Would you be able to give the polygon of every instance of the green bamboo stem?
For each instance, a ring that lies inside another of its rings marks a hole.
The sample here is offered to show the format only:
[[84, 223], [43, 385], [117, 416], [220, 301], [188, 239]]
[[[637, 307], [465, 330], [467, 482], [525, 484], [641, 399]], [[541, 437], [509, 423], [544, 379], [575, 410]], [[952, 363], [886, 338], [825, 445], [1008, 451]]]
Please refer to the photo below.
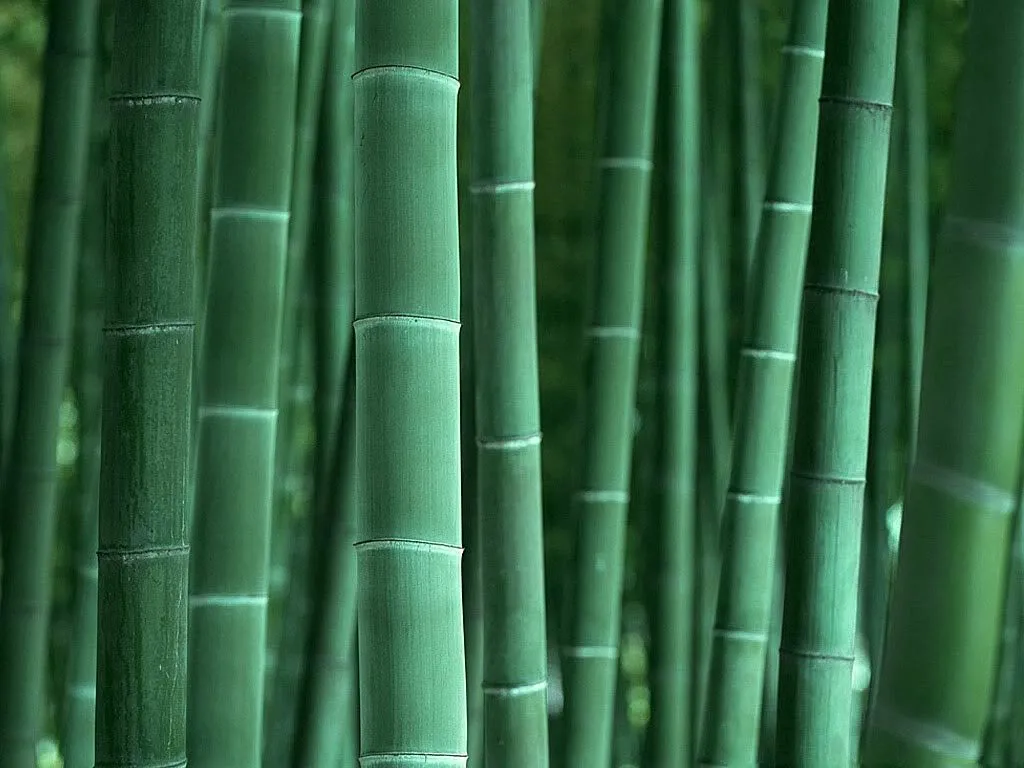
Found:
[[355, 701], [352, 695], [357, 683], [357, 670], [355, 662], [356, 576], [356, 560], [353, 545], [356, 539], [355, 510], [355, 452], [354, 369], [348, 367], [351, 380], [345, 391], [345, 402], [335, 443], [335, 494], [326, 502], [330, 505], [322, 529], [324, 550], [315, 574], [321, 586], [321, 596], [312, 619], [303, 692], [299, 712], [299, 728], [292, 765], [298, 768], [335, 768], [358, 741], [355, 729], [346, 727], [352, 720]]
[[74, 601], [67, 673], [62, 702], [61, 748], [67, 768], [93, 768], [95, 740], [97, 591], [98, 510], [100, 490], [101, 435], [103, 375], [103, 272], [108, 134], [105, 78], [96, 77], [93, 85], [94, 103], [91, 119], [91, 140], [87, 197], [83, 212], [82, 241], [78, 271], [77, 296], [78, 315], [76, 344], [77, 400], [79, 419], [79, 448], [75, 491], [77, 512], [73, 559]]
[[209, 283], [202, 355], [195, 513], [195, 549], [190, 610], [189, 759], [194, 766], [257, 766], [261, 755], [266, 621], [281, 319], [287, 243], [300, 20], [298, 0], [228, 0], [223, 9], [223, 76], [220, 94], [218, 161], [211, 214]]
[[907, 310], [908, 380], [907, 384], [909, 452], [912, 456], [916, 439], [919, 411], [931, 247], [930, 242], [930, 184], [929, 163], [927, 63], [925, 52], [927, 10], [925, 0], [903, 0], [902, 38], [899, 51], [897, 87], [904, 106], [905, 120], [906, 183], [909, 189], [906, 213], [908, 279]]
[[[318, 388], [335, 386], [342, 410], [336, 413], [333, 433], [325, 434], [327, 416], [322, 416], [320, 439], [330, 441], [331, 467], [323, 467], [324, 488], [316, 500], [320, 546], [312, 582], [316, 591], [300, 704], [294, 766], [336, 766], [349, 741], [355, 741], [354, 733], [337, 725], [351, 719], [351, 689], [356, 683], [354, 648], [356, 598], [354, 473], [354, 383], [352, 364], [353, 272], [353, 123], [351, 77], [354, 64], [354, 1], [338, 1], [332, 21], [320, 132], [320, 180], [323, 190], [319, 205], [321, 245], [314, 253], [319, 267], [319, 281], [325, 288], [319, 312], [317, 349], [321, 352], [321, 378]], [[338, 381], [331, 383], [337, 353], [342, 352]]]
[[26, 266], [27, 270], [20, 335], [16, 409], [3, 489], [2, 518], [3, 571], [0, 586], [0, 695], [0, 766], [15, 768], [34, 766], [36, 742], [42, 735], [45, 708], [52, 556], [56, 526], [58, 416], [65, 389], [73, 318], [73, 299], [88, 155], [97, 14], [96, 0], [55, 0], [49, 7], [49, 30], [45, 63], [43, 108]]
[[[7, 198], [7, 186], [8, 170], [5, 162], [0, 161], [0, 498], [3, 498], [6, 462], [8, 456], [10, 432], [15, 398], [14, 380], [16, 369], [16, 328], [13, 315], [13, 301], [12, 288], [14, 252], [10, 228], [10, 214]], [[7, 133], [4, 110], [0, 109], [0, 135]], [[0, 534], [4, 523], [0, 519]]]
[[98, 564], [96, 765], [106, 768], [151, 768], [185, 765], [185, 737], [188, 558], [187, 518], [194, 321], [193, 257], [196, 235], [201, 3], [195, 0], [117, 0], [114, 5], [111, 78], [105, 350]]
[[788, 39], [782, 50], [784, 62], [773, 160], [752, 264], [746, 334], [740, 351], [732, 464], [722, 523], [722, 563], [712, 640], [709, 679], [700, 752], [701, 765], [754, 765], [757, 760], [766, 646], [771, 618], [779, 509], [787, 455], [789, 412], [812, 199], [827, 8], [827, 0], [798, 0], [793, 10]]
[[573, 768], [607, 764], [610, 760], [620, 625], [622, 581], [642, 307], [661, 6], [660, 0], [607, 5], [605, 38], [606, 88], [601, 157], [598, 161], [600, 179], [595, 294], [588, 337], [586, 376], [588, 384], [581, 483], [574, 499], [579, 516], [576, 537], [573, 612], [568, 642], [562, 647], [566, 690], [564, 765]]
[[1024, 270], [1019, 258], [1024, 224], [1024, 156], [1017, 133], [1024, 116], [1024, 63], [1018, 53], [1024, 41], [1024, 8], [1016, 3], [983, 0], [970, 6], [965, 61], [954, 138], [953, 182], [945, 225], [939, 236], [931, 272], [927, 336], [924, 349], [920, 424], [915, 458], [908, 477], [897, 567], [879, 687], [868, 734], [867, 765], [898, 763], [904, 766], [972, 765], [977, 761], [992, 697], [1001, 627], [1002, 597], [1008, 566], [1024, 427], [1024, 303]]
[[472, 87], [473, 181], [471, 186], [473, 222], [477, 480], [483, 607], [483, 683], [484, 763], [488, 766], [547, 766], [548, 754], [547, 713], [547, 668], [541, 487], [541, 446], [537, 347], [533, 210], [533, 68], [530, 0], [476, 0], [472, 7]]
[[[286, 403], [291, 434], [284, 449], [288, 454], [283, 484], [287, 506], [284, 510], [285, 533], [281, 555], [287, 572], [287, 582], [279, 608], [279, 621], [271, 638], [275, 664], [266, 666], [266, 679], [271, 690], [266, 707], [264, 762], [273, 765], [286, 765], [293, 751], [297, 730], [301, 690], [310, 642], [311, 619], [319, 590], [314, 565], [323, 548], [323, 541], [318, 532], [328, 508], [319, 497], [323, 495], [324, 465], [331, 457], [337, 424], [324, 441], [317, 440], [318, 430], [328, 427], [316, 424], [321, 417], [318, 407], [324, 404], [317, 391], [319, 338], [316, 330], [317, 294], [324, 280], [319, 274], [313, 280], [316, 257], [306, 260], [307, 274], [293, 340], [298, 356], [287, 391], [287, 398], [281, 397], [282, 404]], [[322, 230], [310, 238], [311, 253], [315, 254], [328, 244], [322, 241]], [[318, 193], [318, 208], [326, 203]]]
[[[322, 97], [330, 22], [336, 0], [303, 0], [298, 99], [294, 116], [295, 134], [284, 303], [282, 318], [284, 333], [280, 364], [280, 392], [292, 392], [301, 378], [302, 335], [304, 328], [301, 306], [309, 289], [307, 255], [309, 245], [313, 195], [314, 162]], [[303, 454], [297, 451], [295, 434], [302, 419], [289, 397], [282, 397], [275, 470], [275, 505], [279, 510], [294, 506], [297, 491], [289, 482], [289, 475], [297, 466], [304, 467]], [[275, 681], [270, 702], [274, 713], [284, 713], [279, 707], [293, 708], [298, 676], [290, 675], [287, 680]], [[267, 748], [277, 751], [275, 732]], [[286, 690], [278, 696], [281, 686]]]
[[786, 534], [786, 580], [779, 674], [777, 764], [792, 766], [847, 766], [851, 759], [852, 681], [856, 628], [858, 574], [876, 309], [899, 5], [888, 0], [830, 0], [820, 105], [814, 199], [803, 296], [799, 393]]
[[314, 358], [314, 405], [316, 445], [314, 457], [314, 508], [320, 508], [332, 490], [335, 481], [330, 475], [335, 462], [332, 453], [339, 424], [352, 332], [353, 301], [352, 272], [354, 268], [352, 220], [352, 112], [351, 77], [354, 59], [354, 0], [336, 0], [331, 16], [319, 129], [316, 133], [318, 144], [313, 203], [318, 222], [313, 231], [312, 246]]
[[699, 143], [700, 137], [699, 80], [700, 33], [699, 4], [691, 0], [667, 0], [664, 9], [661, 56], [659, 127], [662, 135], [659, 159], [665, 162], [661, 194], [660, 257], [661, 261], [660, 340], [658, 395], [661, 433], [657, 462], [658, 568], [653, 586], [656, 594], [656, 633], [652, 639], [654, 663], [651, 674], [652, 709], [649, 740], [652, 768], [680, 768], [691, 765], [694, 756], [692, 694], [694, 685], [696, 557], [696, 419], [698, 376]]
[[[460, 569], [461, 552], [458, 322], [459, 294], [456, 140], [456, 99], [458, 87], [458, 4], [453, 0], [357, 0], [355, 91], [356, 304], [357, 494], [360, 525], [357, 546], [361, 741], [360, 762], [380, 768], [405, 768], [427, 764], [440, 768], [462, 768], [467, 753], [466, 680]], [[393, 226], [399, 215], [406, 225]]]
[[[733, 307], [742, 310], [734, 314], [742, 316], [747, 300], [746, 293], [755, 257], [759, 224], [763, 218], [762, 202], [765, 191], [765, 180], [763, 96], [760, 67], [761, 59], [761, 44], [760, 3], [756, 0], [734, 0], [731, 18], [733, 51], [736, 58], [736, 86], [731, 93], [734, 100], [732, 128], [734, 152], [731, 159], [734, 176], [733, 224], [736, 234], [736, 247], [732, 255], [734, 267]], [[784, 89], [779, 92], [785, 97]]]

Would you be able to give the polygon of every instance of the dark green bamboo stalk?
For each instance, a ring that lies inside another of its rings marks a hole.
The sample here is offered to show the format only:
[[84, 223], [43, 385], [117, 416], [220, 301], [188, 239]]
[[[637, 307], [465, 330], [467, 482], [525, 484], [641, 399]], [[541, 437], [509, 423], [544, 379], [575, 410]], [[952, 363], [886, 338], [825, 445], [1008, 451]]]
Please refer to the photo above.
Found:
[[56, 521], [58, 415], [64, 395], [73, 318], [73, 299], [88, 154], [97, 13], [96, 0], [54, 0], [49, 7], [49, 27], [44, 78], [44, 93], [20, 337], [17, 402], [3, 489], [2, 519], [3, 572], [0, 587], [0, 697], [0, 766], [18, 768], [34, 766], [36, 742], [41, 736], [45, 707], [52, 554]]
[[[761, 44], [760, 3], [756, 0], [732, 0], [733, 7], [729, 23], [732, 28], [731, 51], [736, 57], [736, 86], [731, 93], [734, 101], [732, 126], [734, 152], [731, 159], [734, 178], [733, 220], [735, 249], [731, 257], [734, 266], [732, 308], [742, 310], [734, 314], [742, 315], [746, 304], [746, 292], [754, 259], [759, 223], [763, 218], [761, 204], [765, 191], [764, 112], [761, 73]], [[743, 332], [742, 327], [729, 337], [736, 340], [736, 335]]]
[[[0, 499], [4, 493], [5, 470], [12, 417], [14, 410], [14, 398], [16, 331], [12, 304], [13, 300], [12, 289], [14, 251], [10, 228], [10, 214], [7, 198], [7, 184], [8, 170], [5, 162], [0, 161]], [[0, 134], [6, 133], [6, 123], [4, 111], [0, 109]], [[4, 523], [0, 518], [0, 534]]]
[[581, 483], [575, 498], [577, 513], [573, 615], [568, 642], [563, 647], [566, 693], [565, 765], [572, 768], [607, 764], [610, 760], [620, 625], [622, 580], [642, 306], [661, 7], [660, 0], [608, 4], [607, 8], [604, 57], [607, 71], [602, 154], [599, 162], [600, 182], [598, 252], [586, 375], [588, 385]]
[[897, 78], [898, 98], [902, 100], [905, 117], [906, 184], [909, 190], [906, 213], [908, 281], [907, 322], [908, 368], [907, 381], [909, 446], [911, 455], [916, 439], [918, 422], [930, 261], [930, 182], [929, 165], [927, 63], [925, 49], [927, 9], [924, 0], [903, 0], [902, 38], [899, 53], [899, 70], [902, 74]]
[[992, 696], [1001, 626], [1002, 596], [1007, 573], [1024, 425], [1024, 264], [1020, 259], [1024, 226], [1024, 154], [1018, 131], [1024, 120], [1024, 61], [1019, 54], [1024, 40], [1024, 5], [996, 0], [981, 0], [971, 5], [954, 143], [953, 185], [944, 228], [940, 234], [932, 268], [923, 369], [920, 427], [903, 510], [901, 541], [877, 698], [872, 712], [867, 749], [867, 765], [898, 763], [904, 766], [968, 765], [977, 762]]
[[794, 6], [787, 43], [782, 50], [784, 62], [773, 161], [752, 264], [745, 340], [740, 352], [736, 399], [736, 418], [730, 481], [722, 521], [722, 565], [712, 643], [708, 689], [700, 753], [702, 765], [754, 765], [757, 759], [766, 645], [771, 621], [778, 518], [789, 434], [789, 410], [813, 188], [827, 5], [827, 0], [798, 0]]
[[406, 768], [428, 760], [438, 768], [463, 767], [467, 750], [466, 681], [462, 609], [458, 331], [459, 293], [456, 139], [456, 101], [458, 86], [458, 3], [452, 0], [358, 0], [356, 15], [355, 127], [356, 303], [357, 492], [360, 526], [357, 546], [361, 741], [360, 762], [380, 768]]
[[64, 691], [61, 742], [64, 764], [70, 768], [94, 768], [96, 681], [97, 574], [98, 522], [103, 375], [102, 337], [103, 319], [103, 275], [108, 134], [105, 78], [97, 76], [93, 85], [94, 103], [91, 120], [92, 135], [87, 196], [83, 213], [82, 242], [78, 272], [77, 298], [78, 312], [76, 345], [77, 365], [77, 399], [79, 419], [79, 446], [76, 485], [76, 528], [73, 559], [74, 587], [74, 604], [66, 683]]
[[541, 446], [537, 349], [533, 209], [533, 68], [530, 0], [476, 0], [472, 7], [472, 89], [473, 179], [472, 186], [476, 416], [479, 527], [483, 600], [484, 763], [489, 767], [547, 766], [548, 756], [547, 713], [547, 668], [541, 488]]
[[194, 766], [257, 766], [261, 756], [267, 598], [282, 307], [287, 246], [300, 23], [298, 0], [228, 0], [223, 9], [223, 76], [220, 94], [218, 160], [211, 215], [209, 285], [202, 355], [195, 521], [195, 552], [190, 609], [189, 759]]
[[660, 87], [660, 158], [664, 161], [660, 212], [662, 273], [660, 277], [660, 350], [658, 391], [660, 431], [657, 502], [659, 563], [653, 587], [657, 596], [652, 674], [652, 719], [649, 740], [653, 768], [680, 768], [691, 765], [694, 753], [692, 700], [694, 681], [696, 558], [696, 422], [698, 367], [699, 152], [700, 130], [699, 88], [700, 44], [699, 4], [691, 0], [669, 0], [665, 3], [662, 36]]
[[98, 566], [96, 765], [106, 768], [159, 768], [185, 765], [188, 562], [187, 512], [189, 505], [190, 424], [193, 356], [194, 252], [196, 238], [199, 125], [199, 75], [201, 3], [196, 0], [117, 0], [114, 5], [111, 79], [105, 349]]
[[899, 5], [891, 0], [829, 0], [813, 208], [804, 287], [796, 436], [786, 531], [786, 581], [780, 655], [776, 764], [789, 766], [847, 766], [851, 758], [852, 678], [856, 627], [858, 575], [877, 295]]

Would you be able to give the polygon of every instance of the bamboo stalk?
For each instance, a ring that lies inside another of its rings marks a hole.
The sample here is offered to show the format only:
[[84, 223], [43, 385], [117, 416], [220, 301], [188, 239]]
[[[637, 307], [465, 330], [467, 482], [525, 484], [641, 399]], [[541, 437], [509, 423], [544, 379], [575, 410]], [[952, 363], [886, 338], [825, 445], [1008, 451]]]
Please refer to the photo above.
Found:
[[185, 763], [185, 737], [188, 558], [187, 518], [194, 321], [193, 259], [196, 235], [201, 3], [195, 0], [117, 0], [114, 5], [111, 79], [106, 326], [98, 564], [98, 590], [96, 764], [116, 768], [154, 768]]
[[651, 765], [657, 768], [690, 766], [694, 757], [693, 705], [696, 613], [696, 419], [698, 376], [698, 299], [700, 139], [699, 87], [700, 39], [699, 4], [690, 0], [667, 0], [663, 11], [660, 87], [662, 97], [660, 160], [664, 161], [660, 218], [660, 292], [658, 410], [661, 414], [657, 464], [659, 486], [656, 492], [658, 566], [654, 588], [656, 596], [656, 633], [652, 639], [654, 663], [651, 673], [652, 713], [650, 740]]
[[541, 445], [538, 385], [533, 211], [533, 68], [530, 0], [477, 0], [472, 6], [472, 90], [473, 178], [472, 187], [477, 470], [483, 618], [484, 763], [488, 766], [546, 766], [548, 758], [546, 633], [541, 502]]
[[757, 762], [762, 693], [765, 675], [765, 651], [771, 619], [778, 519], [789, 435], [789, 411], [812, 198], [827, 7], [827, 0], [799, 0], [794, 6], [789, 35], [782, 52], [784, 59], [779, 113], [772, 166], [753, 258], [744, 344], [740, 352], [731, 474], [722, 523], [722, 565], [712, 643], [708, 689], [700, 754], [702, 765], [749, 765]]
[[273, 473], [278, 400], [278, 367], [289, 211], [300, 19], [298, 0], [228, 0], [223, 9], [223, 57], [217, 170], [211, 214], [209, 287], [202, 353], [195, 511], [195, 549], [190, 608], [189, 759], [194, 766], [249, 766], [259, 764], [262, 747], [262, 723]]
[[355, 126], [356, 298], [357, 497], [360, 523], [357, 550], [361, 738], [360, 761], [384, 768], [405, 768], [423, 763], [425, 754], [437, 768], [462, 768], [467, 752], [466, 679], [460, 568], [461, 553], [458, 318], [459, 300], [456, 139], [456, 99], [458, 87], [458, 4], [453, 0], [358, 0], [356, 10]]
[[52, 589], [51, 564], [56, 526], [57, 468], [56, 460], [60, 407], [64, 394], [74, 313], [73, 302], [88, 154], [97, 15], [96, 0], [55, 0], [49, 7], [49, 28], [45, 61], [43, 108], [29, 240], [19, 348], [15, 418], [10, 439], [3, 489], [2, 520], [3, 571], [0, 586], [0, 752], [0, 766], [34, 766], [36, 743], [42, 735], [45, 710], [50, 598]]
[[587, 394], [581, 482], [574, 499], [577, 511], [573, 613], [568, 642], [562, 647], [566, 692], [564, 764], [570, 768], [608, 764], [611, 752], [620, 625], [622, 583], [641, 320], [661, 7], [660, 0], [608, 4], [605, 11], [605, 90], [601, 136], [599, 219], [595, 288], [586, 364]]
[[944, 227], [939, 236], [932, 268], [923, 363], [920, 421], [915, 458], [909, 474], [881, 676], [868, 736], [867, 765], [882, 765], [897, 760], [903, 766], [965, 765], [977, 762], [992, 696], [1001, 626], [1002, 597], [1008, 568], [1024, 426], [1024, 270], [1020, 261], [1024, 212], [1023, 155], [1018, 130], [1024, 119], [1024, 63], [1019, 54], [1024, 38], [1024, 8], [1016, 3], [983, 0], [970, 6], [965, 61], [954, 136], [953, 183]]
[[876, 309], [899, 5], [889, 0], [829, 0], [813, 208], [803, 295], [799, 396], [786, 535], [786, 587], [780, 658], [776, 763], [789, 766], [846, 766], [851, 760], [852, 686], [857, 614], [857, 593]]
[[[317, 535], [320, 542], [313, 583], [318, 592], [312, 617], [295, 751], [294, 766], [338, 766], [338, 755], [356, 741], [355, 732], [337, 725], [351, 719], [351, 692], [356, 684], [354, 645], [356, 600], [354, 470], [354, 372], [352, 364], [353, 272], [353, 123], [351, 77], [354, 61], [354, 1], [338, 2], [332, 21], [320, 132], [320, 179], [324, 192], [320, 199], [321, 247], [314, 252], [320, 269], [318, 282], [325, 286], [318, 327], [323, 368], [339, 351], [346, 356], [341, 360], [341, 380], [336, 384], [341, 408], [332, 434], [320, 437], [333, 443], [332, 449], [322, 453], [331, 457], [333, 467], [323, 467], [326, 485], [317, 501], [317, 518], [323, 521]], [[325, 371], [319, 386], [330, 387], [331, 371]]]
[[76, 485], [76, 509], [73, 563], [74, 585], [74, 602], [67, 672], [62, 704], [61, 747], [65, 766], [69, 768], [93, 768], [95, 756], [96, 657], [98, 512], [100, 484], [103, 371], [103, 272], [108, 134], [106, 80], [99, 76], [94, 78], [88, 189], [83, 213], [82, 236], [77, 285], [77, 332], [75, 348], [77, 359], [77, 400], [79, 419], [79, 446]]

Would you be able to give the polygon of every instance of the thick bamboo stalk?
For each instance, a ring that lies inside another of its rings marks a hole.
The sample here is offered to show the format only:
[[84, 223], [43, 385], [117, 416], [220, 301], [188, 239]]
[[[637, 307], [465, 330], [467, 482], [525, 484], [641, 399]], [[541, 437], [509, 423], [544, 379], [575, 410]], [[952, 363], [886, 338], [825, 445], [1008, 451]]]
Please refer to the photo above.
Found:
[[977, 761], [992, 695], [1001, 626], [1002, 598], [1010, 552], [1024, 422], [1024, 264], [1020, 259], [1024, 226], [1024, 151], [1018, 137], [1024, 118], [1024, 61], [1019, 54], [1024, 40], [1024, 5], [996, 0], [981, 0], [971, 5], [954, 143], [953, 185], [948, 210], [932, 264], [918, 440], [904, 503], [899, 553], [877, 698], [871, 715], [866, 764], [916, 766], [970, 765]]
[[546, 766], [548, 758], [547, 709], [547, 672], [543, 532], [541, 508], [541, 444], [538, 381], [533, 212], [533, 68], [530, 0], [475, 0], [472, 9], [472, 87], [471, 91], [473, 166], [472, 194], [476, 397], [477, 484], [483, 608], [484, 764], [490, 767]]
[[200, 377], [199, 439], [195, 508], [195, 549], [190, 604], [189, 760], [194, 766], [257, 766], [261, 756], [266, 621], [275, 441], [278, 406], [278, 368], [288, 229], [300, 23], [298, 0], [228, 0], [223, 9], [223, 76], [220, 93], [218, 159], [211, 214], [209, 280]]
[[93, 768], [95, 755], [96, 660], [98, 511], [100, 487], [101, 437], [103, 374], [103, 283], [107, 155], [108, 151], [107, 91], [105, 78], [97, 76], [93, 85], [94, 103], [91, 120], [92, 134], [87, 195], [83, 212], [82, 237], [77, 286], [77, 304], [76, 355], [79, 440], [75, 503], [76, 509], [73, 563], [74, 597], [71, 634], [62, 708], [61, 749], [66, 768]]
[[458, 4], [453, 0], [358, 0], [356, 8], [355, 156], [357, 479], [359, 530], [357, 550], [361, 741], [360, 762], [384, 768], [403, 768], [423, 764], [425, 754], [436, 768], [461, 768], [467, 760], [466, 683], [460, 567], [461, 556], [459, 394], [459, 285], [456, 152], [456, 100], [458, 88]]
[[201, 3], [196, 0], [117, 0], [114, 5], [111, 80], [104, 395], [99, 523], [96, 748], [96, 764], [113, 768], [150, 768], [184, 764], [188, 605], [188, 544], [187, 527], [194, 320], [193, 260], [196, 235]]
[[595, 287], [586, 365], [587, 394], [581, 482], [574, 500], [577, 513], [572, 618], [568, 641], [562, 648], [566, 690], [566, 732], [564, 764], [570, 768], [608, 764], [610, 759], [620, 627], [619, 623], [640, 335], [657, 68], [662, 4], [660, 0], [636, 0], [606, 6], [604, 120], [599, 174], [598, 235]]
[[777, 765], [831, 767], [849, 765], [851, 753], [852, 681], [856, 629], [858, 576], [876, 308], [899, 5], [891, 0], [829, 0], [812, 219], [804, 286], [796, 433], [786, 531], [786, 581], [779, 672]]
[[693, 712], [696, 582], [696, 464], [698, 360], [698, 300], [700, 137], [699, 81], [700, 49], [699, 3], [689, 0], [668, 0], [664, 6], [660, 79], [660, 159], [664, 162], [660, 216], [660, 305], [657, 398], [660, 414], [656, 499], [658, 563], [653, 584], [657, 602], [651, 678], [652, 712], [650, 739], [651, 765], [655, 768], [679, 768], [692, 765], [694, 753]]
[[57, 468], [56, 461], [60, 406], [64, 396], [73, 318], [73, 299], [88, 154], [97, 15], [96, 0], [55, 0], [49, 7], [49, 29], [45, 62], [43, 107], [29, 239], [20, 339], [16, 410], [3, 485], [2, 522], [3, 570], [0, 586], [0, 736], [0, 766], [34, 766], [36, 742], [41, 736], [45, 708], [52, 556], [56, 523]]
[[722, 561], [700, 756], [703, 765], [753, 765], [757, 759], [766, 647], [771, 620], [778, 520], [789, 435], [789, 412], [812, 199], [827, 8], [827, 0], [799, 0], [794, 6], [788, 39], [782, 50], [784, 63], [773, 160], [752, 265], [744, 344], [740, 351], [731, 475], [722, 524]]

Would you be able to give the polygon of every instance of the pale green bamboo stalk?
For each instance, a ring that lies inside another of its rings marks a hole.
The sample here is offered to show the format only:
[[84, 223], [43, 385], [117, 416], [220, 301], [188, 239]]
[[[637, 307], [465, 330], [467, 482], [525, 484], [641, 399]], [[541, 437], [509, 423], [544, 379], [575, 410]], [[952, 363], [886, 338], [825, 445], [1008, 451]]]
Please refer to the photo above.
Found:
[[788, 766], [848, 766], [851, 760], [852, 686], [856, 629], [858, 582], [876, 309], [899, 5], [891, 0], [829, 0], [813, 208], [803, 295], [800, 380], [786, 532], [786, 581], [780, 655], [776, 763]]
[[543, 525], [541, 509], [541, 446], [535, 296], [533, 169], [533, 57], [530, 0], [476, 0], [472, 7], [472, 194], [476, 397], [477, 484], [483, 609], [483, 685], [484, 763], [489, 768], [531, 766], [543, 768], [548, 762], [546, 621], [545, 616]]
[[699, 163], [700, 121], [699, 88], [700, 42], [699, 3], [689, 0], [668, 0], [664, 6], [660, 82], [660, 158], [664, 163], [660, 208], [661, 250], [658, 402], [660, 435], [657, 459], [657, 505], [653, 511], [661, 519], [657, 529], [658, 564], [654, 584], [657, 597], [651, 678], [652, 717], [649, 735], [652, 768], [690, 767], [694, 758], [693, 707], [697, 568], [696, 525], [696, 483], [698, 356]]
[[872, 713], [867, 745], [867, 765], [937, 766], [974, 764], [978, 760], [992, 696], [1001, 626], [1002, 598], [1008, 567], [1024, 425], [1024, 264], [1020, 259], [1024, 227], [1024, 150], [1018, 138], [1024, 119], [1024, 61], [1024, 5], [998, 0], [980, 0], [970, 6], [965, 61], [955, 129], [951, 198], [932, 264], [923, 368], [920, 420], [915, 458], [908, 476], [897, 565], [878, 692]]
[[195, 512], [195, 550], [190, 602], [189, 697], [188, 744], [191, 764], [226, 768], [258, 765], [261, 753], [265, 646], [273, 473], [278, 400], [278, 367], [289, 214], [300, 20], [298, 0], [228, 0], [223, 9], [223, 74], [220, 94], [218, 158], [211, 213], [209, 285], [202, 354]]
[[88, 155], [97, 14], [97, 0], [55, 0], [49, 6], [49, 26], [44, 71], [44, 91], [21, 323], [15, 416], [3, 484], [2, 511], [3, 568], [0, 595], [0, 767], [21, 768], [34, 765], [36, 742], [41, 738], [45, 714], [49, 618], [52, 583], [51, 564], [56, 525], [58, 417], [65, 390], [73, 316], [74, 290]]
[[629, 3], [609, 3], [605, 10], [605, 107], [601, 148], [595, 292], [587, 338], [586, 378], [588, 383], [581, 480], [574, 501], [577, 513], [572, 614], [568, 641], [562, 647], [566, 692], [564, 765], [570, 768], [608, 764], [610, 758], [619, 639], [623, 571], [642, 306], [661, 7], [661, 0], [643, 0]]
[[196, 241], [201, 3], [197, 0], [115, 0], [113, 13], [107, 223], [107, 257], [104, 400], [101, 453], [97, 657], [96, 763], [105, 768], [160, 768], [185, 764], [185, 730], [188, 612], [188, 508], [193, 347], [194, 251]]
[[722, 523], [722, 561], [700, 752], [701, 765], [753, 765], [757, 761], [766, 647], [771, 619], [778, 519], [789, 435], [789, 412], [812, 199], [827, 8], [827, 0], [798, 0], [793, 9], [788, 39], [782, 50], [784, 62], [773, 160], [753, 258], [744, 344], [740, 351], [731, 474]]
[[360, 762], [379, 768], [404, 768], [424, 764], [425, 754], [435, 768], [462, 768], [467, 760], [466, 681], [461, 579], [459, 387], [459, 284], [456, 145], [456, 110], [458, 83], [458, 2], [451, 0], [357, 0], [356, 17], [355, 129], [356, 299], [357, 497], [360, 523], [357, 550], [361, 738]]

